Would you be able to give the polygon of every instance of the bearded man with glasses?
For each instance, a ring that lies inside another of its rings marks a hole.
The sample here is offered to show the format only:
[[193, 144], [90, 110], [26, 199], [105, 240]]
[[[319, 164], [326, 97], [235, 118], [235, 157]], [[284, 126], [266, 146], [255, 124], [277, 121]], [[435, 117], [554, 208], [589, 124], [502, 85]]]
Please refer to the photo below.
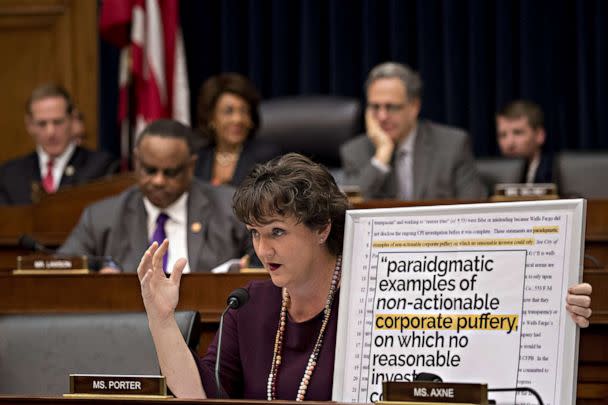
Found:
[[246, 229], [234, 216], [231, 208], [234, 189], [228, 186], [215, 187], [194, 178], [196, 155], [193, 151], [193, 133], [187, 126], [172, 120], [158, 120], [148, 125], [139, 136], [134, 150], [135, 170], [137, 184], [118, 195], [101, 201], [85, 209], [79, 222], [58, 252], [75, 255], [105, 256], [112, 259], [102, 263], [100, 273], [123, 272], [135, 272], [143, 253], [153, 241], [170, 240], [170, 248], [164, 259], [164, 266], [169, 272], [179, 257], [187, 257], [189, 265], [185, 270], [189, 272], [205, 272], [231, 259], [239, 258], [244, 255], [248, 246], [248, 234]]
[[342, 145], [340, 153], [345, 176], [344, 184], [359, 186], [364, 197], [369, 199], [384, 198], [407, 200], [452, 199], [482, 199], [486, 197], [486, 191], [476, 170], [469, 138], [465, 131], [419, 119], [421, 105], [422, 81], [419, 75], [407, 66], [388, 61], [372, 69], [365, 84], [367, 100], [365, 117], [367, 134], [355, 138]]

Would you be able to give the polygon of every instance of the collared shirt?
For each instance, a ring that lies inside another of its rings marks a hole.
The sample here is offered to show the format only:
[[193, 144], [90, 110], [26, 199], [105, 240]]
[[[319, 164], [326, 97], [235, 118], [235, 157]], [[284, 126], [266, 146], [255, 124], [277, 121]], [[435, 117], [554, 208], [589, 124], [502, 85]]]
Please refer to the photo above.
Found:
[[[67, 165], [76, 147], [74, 143], [70, 143], [64, 152], [59, 156], [53, 159], [53, 179], [54, 191], [58, 189], [63, 175]], [[37, 153], [39, 161], [40, 173], [40, 178], [43, 179], [47, 176], [47, 165], [51, 157], [44, 151], [42, 147], [37, 146]]]
[[[413, 173], [414, 161], [414, 152], [415, 142], [417, 135], [417, 125], [397, 146], [394, 152], [394, 159], [395, 173], [397, 181], [397, 197], [403, 200], [412, 200], [414, 197], [414, 177]], [[390, 173], [391, 167], [382, 163], [374, 157], [372, 159], [372, 165], [385, 173]]]
[[535, 177], [538, 167], [540, 163], [540, 154], [536, 154], [533, 159], [529, 162], [528, 168], [526, 176], [526, 183], [534, 183]]
[[[186, 192], [172, 204], [161, 211], [169, 216], [165, 224], [165, 231], [169, 244], [167, 263], [167, 272], [171, 272], [175, 263], [178, 259], [183, 257], [188, 259], [187, 236], [187, 209], [188, 193]], [[150, 241], [156, 227], [156, 220], [161, 210], [144, 197], [143, 200], [147, 215], [148, 240]], [[182, 273], [188, 273], [191, 271], [188, 262]]]

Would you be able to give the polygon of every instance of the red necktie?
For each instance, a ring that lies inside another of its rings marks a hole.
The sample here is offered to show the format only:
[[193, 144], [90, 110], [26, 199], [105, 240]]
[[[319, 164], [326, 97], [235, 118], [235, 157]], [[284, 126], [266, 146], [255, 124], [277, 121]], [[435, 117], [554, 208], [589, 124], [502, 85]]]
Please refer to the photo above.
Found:
[[42, 185], [44, 189], [47, 193], [52, 193], [55, 191], [53, 175], [53, 166], [54, 162], [51, 158], [47, 163], [47, 171], [45, 176], [42, 182]]

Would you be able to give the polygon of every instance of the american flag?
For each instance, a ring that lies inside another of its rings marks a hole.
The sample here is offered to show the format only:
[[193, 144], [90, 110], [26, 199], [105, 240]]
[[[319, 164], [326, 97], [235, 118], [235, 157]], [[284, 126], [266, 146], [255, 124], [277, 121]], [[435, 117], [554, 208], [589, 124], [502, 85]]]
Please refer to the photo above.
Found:
[[186, 124], [190, 124], [189, 101], [189, 90], [183, 41], [179, 19], [179, 0], [103, 0], [100, 19], [100, 34], [106, 41], [121, 48], [119, 80], [118, 118], [121, 131], [121, 156], [124, 168], [128, 165], [135, 134], [139, 133], [147, 123], [159, 118], [173, 118]]

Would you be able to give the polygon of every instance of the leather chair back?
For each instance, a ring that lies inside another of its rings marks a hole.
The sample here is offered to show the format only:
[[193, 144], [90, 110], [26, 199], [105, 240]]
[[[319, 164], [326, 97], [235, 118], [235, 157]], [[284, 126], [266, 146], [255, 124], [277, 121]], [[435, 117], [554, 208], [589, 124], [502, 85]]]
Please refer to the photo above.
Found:
[[566, 197], [603, 198], [608, 198], [608, 151], [565, 151], [558, 154], [557, 161], [559, 196]]
[[[145, 313], [102, 313], [92, 314], [0, 315], [0, 394], [27, 395], [60, 395], [69, 392], [69, 373], [129, 375], [128, 374], [159, 375], [159, 367], [156, 354]], [[196, 349], [200, 334], [200, 317], [197, 311], [176, 312], [177, 322], [186, 341], [191, 348]]]
[[482, 180], [488, 191], [488, 195], [494, 195], [494, 187], [496, 184], [507, 183], [519, 183], [524, 173], [526, 163], [524, 159], [512, 159], [497, 157], [491, 158], [478, 158], [475, 162], [477, 170]]
[[257, 136], [261, 139], [277, 144], [282, 149], [283, 153], [296, 152], [303, 154], [331, 169], [340, 167], [339, 146], [354, 136], [359, 132], [360, 122], [360, 104], [358, 99], [333, 96], [294, 96], [265, 100], [260, 104], [261, 127]]

